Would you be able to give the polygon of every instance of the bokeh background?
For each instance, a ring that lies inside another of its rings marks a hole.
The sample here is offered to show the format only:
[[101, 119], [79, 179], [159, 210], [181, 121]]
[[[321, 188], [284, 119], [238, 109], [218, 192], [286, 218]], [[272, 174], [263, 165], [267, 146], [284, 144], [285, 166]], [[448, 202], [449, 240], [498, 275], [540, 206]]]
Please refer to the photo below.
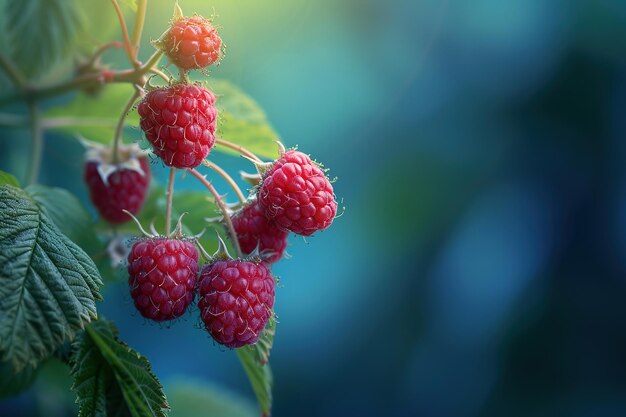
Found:
[[[292, 236], [288, 251], [292, 257], [273, 269], [282, 279], [276, 302], [279, 324], [271, 359], [275, 380], [274, 416], [626, 416], [626, 2], [619, 0], [431, 0], [205, 1], [181, 0], [184, 12], [215, 13], [228, 54], [212, 76], [230, 79], [259, 102], [286, 145], [297, 145], [330, 168], [346, 212], [326, 231], [306, 240]], [[216, 346], [196, 325], [195, 313], [167, 328], [150, 325], [134, 313], [124, 283], [109, 285], [99, 311], [120, 326], [121, 338], [148, 357], [166, 389], [211, 385], [254, 414], [254, 398], [235, 355]], [[52, 135], [47, 143], [43, 182], [68, 188], [86, 200], [86, 192], [80, 181], [80, 149], [73, 141]], [[19, 397], [0, 402], [0, 415], [64, 415], [75, 411], [62, 400], [67, 394], [42, 390], [40, 382]], [[1, 130], [0, 167], [21, 176], [20, 162], [28, 151], [27, 132]], [[172, 1], [150, 1], [145, 39], [159, 37], [171, 13]], [[242, 160], [217, 155], [218, 162], [230, 169], [243, 169]], [[108, 60], [124, 64], [122, 53], [108, 55]], [[115, 20], [103, 18], [97, 31]], [[154, 165], [162, 181], [166, 171]], [[66, 169], [77, 173], [70, 181]]]

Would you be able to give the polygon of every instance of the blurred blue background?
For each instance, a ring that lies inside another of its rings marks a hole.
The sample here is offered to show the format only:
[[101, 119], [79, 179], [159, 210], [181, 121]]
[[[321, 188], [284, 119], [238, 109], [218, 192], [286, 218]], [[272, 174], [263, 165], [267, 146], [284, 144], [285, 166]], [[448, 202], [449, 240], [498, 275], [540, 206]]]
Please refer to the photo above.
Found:
[[[274, 416], [626, 416], [626, 1], [492, 0], [294, 1], [180, 1], [186, 13], [216, 14], [228, 55], [211, 75], [230, 79], [259, 102], [287, 146], [297, 145], [328, 167], [346, 212], [326, 231], [306, 240], [292, 236], [288, 250], [291, 257], [273, 268], [282, 281], [275, 300], [279, 323], [271, 359], [275, 380]], [[195, 327], [197, 311], [167, 328], [148, 324], [133, 311], [125, 283], [107, 286], [100, 312], [117, 323], [123, 340], [148, 357], [167, 391], [169, 382], [183, 377], [218, 385], [255, 401], [235, 355], [213, 344], [206, 333]], [[55, 136], [49, 139], [43, 176], [49, 184], [67, 187], [86, 199], [86, 192], [79, 180], [81, 162], [65, 164], [66, 152], [81, 153], [76, 144]], [[171, 2], [151, 2], [145, 39], [159, 37], [171, 13]], [[0, 406], [0, 413], [41, 409], [41, 396], [31, 391]], [[77, 172], [75, 182], [59, 184], [54, 173], [62, 168]], [[216, 160], [229, 169], [248, 168], [240, 160], [221, 155]], [[5, 155], [0, 158], [5, 167], [19, 164]], [[163, 183], [165, 171], [154, 165]]]

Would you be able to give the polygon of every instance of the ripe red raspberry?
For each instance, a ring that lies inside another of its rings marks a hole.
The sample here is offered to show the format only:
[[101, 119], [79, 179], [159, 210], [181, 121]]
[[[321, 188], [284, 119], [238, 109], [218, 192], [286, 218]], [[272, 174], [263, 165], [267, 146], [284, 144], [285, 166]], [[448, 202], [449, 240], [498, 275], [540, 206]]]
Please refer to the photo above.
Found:
[[258, 246], [261, 256], [266, 262], [271, 263], [278, 261], [282, 256], [287, 245], [287, 240], [288, 232], [281, 230], [271, 221], [266, 218], [264, 213], [257, 202], [253, 202], [232, 218], [232, 222], [236, 232], [241, 249], [244, 253], [249, 254], [253, 252]]
[[177, 84], [170, 87], [151, 90], [140, 103], [138, 107], [138, 112], [141, 118], [140, 125], [152, 147], [155, 154], [160, 157], [167, 166], [173, 166], [179, 168], [193, 168], [199, 165], [208, 154], [215, 143], [215, 135], [217, 111], [214, 105], [215, 97], [213, 93], [198, 85]]
[[274, 302], [274, 279], [265, 263], [256, 263], [251, 261], [238, 259], [236, 260], [221, 260], [204, 266], [201, 271], [199, 288], [200, 296], [198, 304], [203, 322], [211, 335], [217, 342], [231, 348], [235, 348], [256, 343], [272, 314], [272, 309]]
[[184, 70], [204, 68], [212, 64], [219, 59], [220, 55], [221, 39], [218, 32], [208, 19], [201, 16], [192, 16], [178, 19], [172, 25], [166, 35], [163, 48], [170, 60], [176, 65]]
[[192, 242], [182, 240], [163, 238], [150, 238], [137, 241], [132, 247], [128, 257], [129, 288], [135, 305], [142, 316], [157, 321], [164, 321], [173, 319], [182, 315], [193, 299], [198, 271], [198, 252]]
[[322, 169], [305, 154], [296, 150], [291, 150], [284, 153], [264, 176], [258, 194], [259, 203], [268, 218], [274, 221], [280, 227], [301, 235], [308, 236], [319, 230], [327, 228], [332, 222], [336, 214], [337, 204], [333, 192], [333, 187]]
[[110, 223], [122, 223], [131, 220], [130, 216], [121, 210], [126, 210], [135, 215], [139, 212], [145, 200], [150, 180], [150, 167], [146, 157], [137, 155], [139, 148], [133, 146], [129, 147], [120, 147], [118, 154], [120, 158], [119, 162], [114, 165], [110, 162], [111, 157], [107, 149], [93, 149], [88, 152], [84, 173], [84, 179], [88, 187], [91, 200], [103, 218]]

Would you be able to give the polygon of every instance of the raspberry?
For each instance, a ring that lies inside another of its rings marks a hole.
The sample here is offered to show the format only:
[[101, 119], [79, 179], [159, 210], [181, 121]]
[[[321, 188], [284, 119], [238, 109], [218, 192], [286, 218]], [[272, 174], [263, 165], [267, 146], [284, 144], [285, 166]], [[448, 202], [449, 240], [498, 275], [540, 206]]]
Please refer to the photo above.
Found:
[[118, 154], [121, 160], [114, 166], [110, 161], [111, 157], [108, 150], [102, 149], [93, 149], [88, 152], [84, 173], [84, 179], [88, 187], [91, 200], [103, 218], [110, 223], [122, 223], [128, 221], [132, 218], [121, 210], [126, 210], [135, 215], [139, 212], [145, 200], [150, 180], [150, 166], [145, 156], [137, 156], [139, 147], [120, 147]]
[[208, 19], [200, 16], [194, 16], [180, 18], [174, 22], [166, 35], [164, 47], [164, 51], [172, 62], [180, 68], [186, 70], [204, 68], [212, 64], [219, 59], [220, 55], [221, 40], [218, 32]]
[[272, 263], [278, 261], [282, 256], [287, 244], [287, 239], [288, 233], [278, 228], [273, 222], [268, 220], [257, 202], [255, 202], [244, 209], [233, 217], [232, 221], [238, 238], [239, 243], [243, 252], [249, 254], [255, 250], [258, 246], [261, 255], [267, 263]]
[[336, 215], [337, 205], [333, 192], [333, 188], [322, 169], [305, 154], [291, 149], [285, 153], [278, 159], [264, 176], [258, 194], [259, 203], [268, 218], [274, 221], [280, 227], [301, 235], [308, 236], [319, 230], [329, 227]]
[[235, 348], [256, 343], [272, 314], [272, 309], [274, 302], [274, 280], [267, 266], [263, 263], [237, 259], [238, 260], [221, 260], [204, 266], [201, 271], [199, 288], [200, 296], [198, 304], [203, 322], [211, 335], [217, 342], [231, 348]]
[[198, 270], [198, 251], [191, 242], [182, 240], [161, 238], [139, 240], [133, 245], [128, 257], [129, 288], [135, 305], [142, 316], [157, 321], [164, 321], [173, 319], [182, 315], [193, 300]]
[[167, 166], [171, 166], [179, 168], [195, 168], [208, 155], [215, 142], [215, 134], [217, 114], [217, 110], [214, 105], [215, 97], [212, 92], [198, 85], [177, 84], [170, 87], [151, 90], [140, 103], [138, 107], [138, 112], [141, 118], [140, 125], [152, 147], [155, 154], [159, 156]]

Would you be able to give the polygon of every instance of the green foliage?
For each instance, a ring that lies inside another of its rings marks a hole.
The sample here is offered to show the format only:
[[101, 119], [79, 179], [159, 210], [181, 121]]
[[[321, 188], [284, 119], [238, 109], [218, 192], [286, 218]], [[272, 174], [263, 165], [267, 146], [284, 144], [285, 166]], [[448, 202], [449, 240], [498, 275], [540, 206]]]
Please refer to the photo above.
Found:
[[218, 387], [213, 386], [201, 381], [182, 379], [166, 385], [168, 392], [168, 397], [171, 410], [168, 417], [257, 417], [257, 413], [255, 409], [246, 399]]
[[74, 242], [83, 248], [90, 245], [96, 238], [92, 228], [92, 221], [89, 214], [78, 199], [68, 191], [60, 188], [37, 185], [32, 185], [25, 188], [25, 190], [40, 207], [45, 210], [48, 216], [62, 232]]
[[[74, 136], [79, 135], [91, 141], [109, 145], [113, 141], [115, 125], [119, 119], [122, 110], [133, 92], [132, 86], [125, 84], [110, 84], [96, 97], [83, 94], [79, 94], [67, 104], [53, 107], [45, 113], [46, 117], [56, 117], [63, 118], [65, 122], [59, 130]], [[130, 126], [139, 126], [139, 117], [136, 111], [132, 110], [127, 116], [126, 123]]]
[[15, 371], [19, 372], [28, 364], [33, 365], [52, 354], [57, 347], [66, 340], [72, 340], [78, 330], [82, 329], [96, 314], [95, 300], [100, 299], [99, 288], [102, 284], [99, 273], [92, 261], [83, 251], [61, 232], [37, 202], [24, 191], [10, 185], [1, 185], [0, 193], [0, 313], [0, 361], [10, 361]]
[[51, 66], [68, 55], [73, 47], [81, 23], [75, 0], [20, 0], [18, 1], [5, 1], [3, 13], [5, 17], [4, 24], [4, 32], [9, 40], [8, 44], [11, 57], [23, 73], [29, 77], [37, 77], [49, 71]]
[[[218, 107], [218, 126], [217, 135], [246, 148], [260, 156], [275, 159], [278, 155], [278, 148], [275, 141], [279, 139], [278, 135], [269, 123], [264, 111], [255, 101], [236, 86], [228, 81], [211, 79], [208, 86], [217, 96], [216, 106]], [[233, 153], [233, 151], [218, 145], [215, 150]]]
[[0, 171], [0, 185], [10, 185], [16, 187], [20, 187], [19, 181], [12, 175], [3, 171]]
[[15, 368], [11, 362], [0, 362], [0, 374], [3, 378], [0, 378], [0, 398], [16, 395], [31, 385], [36, 375], [36, 368], [31, 366], [27, 366], [18, 371]]
[[79, 417], [96, 417], [119, 416], [146, 417], [165, 416], [164, 410], [167, 406], [166, 399], [161, 384], [153, 373], [147, 359], [117, 339], [117, 330], [112, 322], [100, 319], [89, 325], [84, 333], [75, 343], [75, 352], [72, 365], [72, 373], [74, 377], [73, 389], [77, 395], [80, 408]]
[[276, 322], [275, 317], [271, 317], [259, 341], [254, 345], [244, 347], [236, 349], [238, 357], [248, 377], [256, 396], [263, 415], [266, 416], [270, 414], [272, 405], [272, 393], [273, 379], [271, 369], [268, 362], [271, 349], [275, 333]]

